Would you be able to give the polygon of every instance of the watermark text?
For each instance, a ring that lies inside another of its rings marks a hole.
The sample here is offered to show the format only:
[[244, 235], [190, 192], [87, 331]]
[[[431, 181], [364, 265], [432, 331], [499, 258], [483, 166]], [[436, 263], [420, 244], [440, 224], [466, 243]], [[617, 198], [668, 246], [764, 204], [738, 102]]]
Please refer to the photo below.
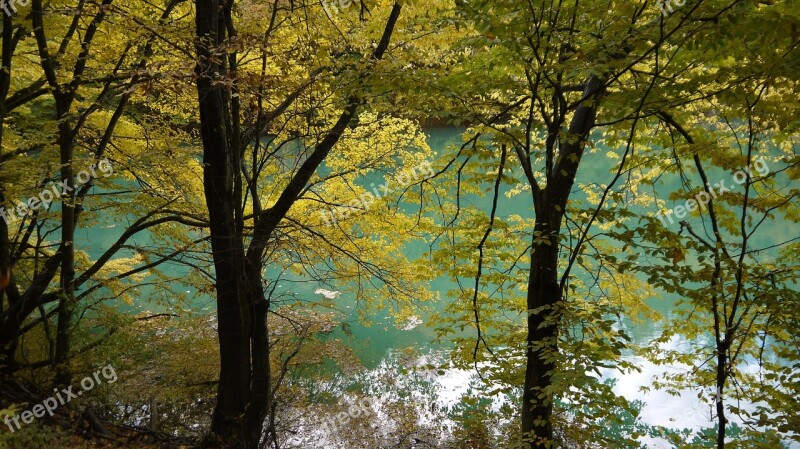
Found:
[[81, 390], [73, 391], [75, 387], [71, 386], [62, 389], [56, 388], [54, 391], [55, 395], [45, 399], [40, 403], [33, 406], [32, 408], [14, 416], [6, 415], [3, 421], [12, 433], [21, 429], [23, 424], [30, 424], [37, 418], [41, 418], [46, 414], [52, 417], [54, 412], [59, 406], [63, 406], [99, 385], [103, 383], [104, 380], [109, 384], [115, 383], [118, 379], [117, 375], [112, 365], [109, 364], [94, 373], [90, 376], [85, 377], [80, 383]]

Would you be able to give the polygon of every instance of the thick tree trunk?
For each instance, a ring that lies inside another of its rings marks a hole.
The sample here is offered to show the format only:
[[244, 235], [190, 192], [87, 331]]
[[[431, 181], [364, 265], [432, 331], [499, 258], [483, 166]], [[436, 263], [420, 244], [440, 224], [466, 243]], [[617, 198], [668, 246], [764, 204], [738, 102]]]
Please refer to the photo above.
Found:
[[217, 81], [225, 68], [212, 61], [212, 51], [224, 38], [220, 1], [216, 0], [198, 0], [196, 22], [198, 39], [198, 87], [202, 139], [204, 150], [204, 187], [210, 222], [211, 244], [216, 277], [218, 332], [220, 355], [220, 371], [216, 405], [212, 420], [212, 433], [216, 439], [232, 447], [247, 447], [244, 417], [247, 412], [250, 395], [251, 367], [250, 344], [250, 310], [246, 301], [247, 286], [244, 262], [244, 245], [235, 220], [238, 203], [234, 195], [234, 170], [238, 170], [238, 161], [233, 161], [228, 134], [228, 115], [224, 89]]
[[264, 424], [272, 407], [273, 396], [271, 387], [272, 377], [270, 361], [268, 315], [270, 304], [266, 299], [261, 278], [261, 265], [248, 265], [248, 278], [251, 288], [249, 297], [251, 301], [252, 329], [251, 337], [252, 351], [252, 404], [245, 418], [246, 436], [250, 447], [257, 447], [262, 438]]
[[[576, 109], [571, 120], [568, 134], [562, 137], [559, 143], [558, 160], [552, 161], [553, 169], [547, 175], [547, 186], [534, 194], [534, 206], [536, 213], [536, 224], [534, 229], [527, 297], [527, 331], [526, 370], [523, 394], [521, 431], [524, 440], [534, 449], [553, 449], [553, 403], [555, 396], [552, 386], [558, 351], [559, 323], [562, 312], [562, 293], [558, 266], [561, 225], [589, 133], [595, 124], [598, 103], [603, 91], [603, 82], [593, 75], [587, 81], [583, 92], [584, 101]], [[555, 154], [554, 148], [548, 148], [548, 154]], [[553, 138], [548, 145], [556, 143]]]
[[[0, 156], [2, 156], [2, 147], [6, 114], [6, 101], [10, 87], [12, 69], [11, 65], [14, 47], [13, 40], [13, 18], [5, 13], [3, 17], [2, 40], [2, 69], [0, 69]], [[6, 297], [11, 308], [11, 298], [6, 293], [6, 289], [10, 283], [11, 270], [10, 235], [8, 223], [5, 218], [0, 218], [0, 279], [2, 283], [0, 287], [0, 314], [4, 313]], [[18, 332], [18, 326], [9, 326], [8, 320], [0, 320], [0, 376], [14, 372], [14, 359], [16, 351], [16, 340], [15, 336]], [[4, 206], [6, 200], [4, 190], [5, 185], [0, 185], [0, 206]]]
[[[548, 443], [553, 440], [552, 412], [553, 408], [551, 387], [555, 356], [558, 351], [558, 327], [561, 296], [557, 273], [558, 251], [556, 232], [548, 245], [542, 242], [535, 237], [531, 256], [532, 264], [529, 276], [527, 303], [529, 313], [527, 321], [528, 334], [527, 341], [525, 386], [523, 394], [522, 427], [523, 435], [534, 448], [549, 448]], [[536, 235], [548, 235], [549, 225], [537, 222]]]
[[56, 384], [65, 386], [71, 384], [72, 378], [68, 363], [69, 354], [71, 346], [71, 331], [74, 306], [75, 278], [74, 240], [76, 223], [75, 217], [76, 209], [74, 192], [73, 147], [72, 127], [69, 120], [64, 119], [70, 106], [59, 105], [59, 134], [61, 173], [61, 180], [67, 187], [67, 192], [62, 192], [62, 209], [61, 232], [62, 249], [60, 287], [62, 295], [58, 309], [58, 319], [55, 350]]
[[[297, 171], [274, 205], [266, 211], [255, 211], [253, 237], [245, 251], [242, 212], [243, 203], [240, 173], [242, 155], [239, 136], [238, 101], [219, 80], [226, 77], [235, 79], [235, 56], [228, 56], [228, 67], [215, 56], [215, 48], [236, 32], [231, 14], [232, 1], [221, 4], [220, 0], [196, 0], [196, 23], [198, 62], [196, 69], [202, 139], [204, 150], [204, 187], [210, 222], [211, 243], [216, 275], [218, 330], [221, 363], [216, 406], [213, 416], [210, 443], [235, 448], [256, 449], [262, 441], [264, 424], [272, 408], [268, 315], [270, 304], [266, 299], [261, 280], [262, 256], [274, 231], [296, 201], [319, 166], [337, 142], [355, 114], [360, 99], [352, 96], [337, 122]], [[384, 34], [373, 55], [374, 59], [380, 59], [386, 50], [400, 12], [400, 5], [395, 3]]]
[[[20, 326], [18, 315], [12, 313], [5, 319], [0, 320], [0, 377], [13, 374], [17, 369], [15, 358], [19, 338]], [[8, 239], [1, 236], [0, 237], [0, 255], [0, 259], [8, 260]], [[8, 309], [10, 310], [15, 304], [12, 300], [11, 295], [6, 294], [5, 288], [0, 291], [0, 302], [4, 301], [8, 298]], [[3, 221], [0, 225], [0, 232], [7, 238], [7, 226]], [[7, 270], [9, 266], [6, 262], [0, 262], [0, 269]], [[0, 201], [2, 197], [0, 194]]]
[[[11, 313], [7, 318], [0, 319], [0, 377], [11, 374], [16, 370], [15, 357], [18, 341], [19, 329], [18, 314]], [[11, 287], [11, 259], [9, 235], [9, 225], [0, 217], [0, 274], [4, 283], [0, 287], [0, 315], [4, 314], [6, 310], [10, 311], [15, 304], [12, 295], [7, 294], [7, 289]], [[4, 204], [4, 192], [0, 185], [0, 204]], [[0, 130], [0, 145], [2, 141], [2, 130]], [[6, 299], [8, 300], [8, 308], [4, 307]]]
[[[17, 369], [15, 358], [19, 337], [20, 327], [20, 323], [16, 314], [12, 314], [8, 318], [1, 321], [2, 327], [0, 330], [0, 376], [7, 376], [13, 374]], [[11, 302], [9, 296], [9, 309], [15, 304]], [[3, 296], [0, 296], [1, 301]]]
[[228, 97], [224, 87], [216, 81], [226, 72], [224, 65], [212, 61], [212, 50], [225, 39], [225, 15], [230, 13], [222, 8], [218, 0], [198, 0], [197, 5], [197, 27], [199, 60], [197, 75], [202, 140], [204, 148], [204, 187], [210, 221], [211, 243], [216, 275], [218, 332], [221, 364], [216, 404], [212, 420], [212, 438], [224, 446], [238, 448], [257, 448], [261, 438], [264, 418], [268, 409], [269, 393], [269, 372], [263, 368], [263, 358], [268, 356], [265, 332], [266, 309], [260, 287], [260, 266], [248, 267], [246, 263], [242, 227], [237, 225], [242, 190], [236, 187], [240, 159], [230, 136], [233, 126], [228, 109]]

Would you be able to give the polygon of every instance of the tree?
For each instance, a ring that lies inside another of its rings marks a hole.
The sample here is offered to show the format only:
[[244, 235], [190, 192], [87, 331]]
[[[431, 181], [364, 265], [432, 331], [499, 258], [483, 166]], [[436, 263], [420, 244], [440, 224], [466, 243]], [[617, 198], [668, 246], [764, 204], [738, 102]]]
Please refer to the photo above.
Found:
[[[656, 362], [687, 366], [690, 371], [668, 376], [665, 384], [674, 392], [691, 385], [707, 386], [706, 396], [713, 404], [716, 425], [715, 446], [722, 449], [730, 439], [749, 446], [786, 434], [787, 420], [768, 420], [747, 407], [732, 404], [733, 400], [756, 404], [765, 398], [759, 391], [767, 388], [778, 396], [789, 391], [772, 382], [778, 372], [795, 363], [784, 345], [790, 342], [784, 320], [797, 314], [797, 294], [791, 287], [797, 283], [798, 269], [794, 258], [782, 256], [791, 246], [792, 237], [783, 235], [782, 229], [797, 223], [793, 210], [798, 192], [793, 185], [797, 165], [792, 136], [796, 121], [791, 109], [783, 110], [785, 90], [797, 85], [796, 73], [782, 68], [784, 58], [797, 59], [792, 50], [797, 38], [785, 33], [743, 36], [728, 32], [720, 36], [708, 36], [708, 45], [721, 49], [720, 39], [724, 39], [724, 53], [738, 58], [736, 67], [722, 75], [731, 77], [729, 88], [705, 101], [658, 114], [673, 141], [655, 143], [674, 147], [671, 165], [658, 168], [661, 177], [674, 172], [680, 175], [682, 191], [671, 193], [670, 199], [683, 201], [669, 211], [659, 198], [658, 221], [636, 231], [647, 242], [667, 250], [657, 253], [663, 262], [640, 268], [654, 285], [679, 299], [674, 325], [667, 325], [656, 346], [646, 352]], [[733, 22], [745, 21], [760, 29], [792, 29], [795, 19], [774, 14], [786, 5], [773, 5], [777, 8], [758, 11], [737, 10], [729, 19]], [[661, 347], [678, 337], [712, 342], [691, 351]], [[732, 414], [750, 426], [741, 436], [731, 439], [728, 431]], [[653, 159], [644, 165], [658, 167]], [[738, 83], [733, 79], [748, 79], [747, 83]], [[753, 370], [752, 361], [758, 361], [758, 369]], [[757, 57], [752, 59], [753, 41]]]
[[[94, 186], [109, 187], [110, 163], [106, 158], [118, 125], [130, 126], [124, 115], [137, 87], [149, 78], [146, 74], [148, 58], [153, 55], [156, 32], [145, 22], [140, 30], [145, 38], [140, 49], [119, 27], [102, 42], [94, 40], [107, 31], [110, 1], [98, 6], [80, 1], [67, 21], [44, 7], [42, 2], [33, 2], [29, 13], [21, 18], [4, 15], [3, 40], [4, 63], [2, 112], [4, 145], [15, 149], [2, 153], [3, 178], [0, 190], [3, 199], [17, 198], [14, 214], [8, 206], [0, 226], [0, 251], [3, 255], [2, 270], [6, 275], [4, 295], [9, 307], [0, 309], [2, 324], [0, 366], [6, 375], [18, 370], [15, 358], [21, 336], [41, 324], [53, 344], [45, 359], [33, 362], [30, 367], [52, 365], [59, 370], [59, 383], [69, 383], [70, 375], [67, 363], [72, 347], [70, 339], [78, 301], [111, 284], [106, 279], [94, 279], [137, 233], [171, 221], [179, 221], [202, 226], [199, 222], [177, 217], [147, 220], [163, 212], [158, 209], [143, 212], [144, 217], [122, 233], [119, 240], [94, 261], [81, 264], [82, 272], [76, 272], [77, 258], [85, 255], [76, 247], [74, 237]], [[123, 269], [112, 278], [119, 281], [170, 260], [166, 258], [136, 270]], [[152, 27], [162, 24], [181, 2], [172, 0], [159, 12]], [[25, 52], [37, 54], [38, 63], [32, 64], [20, 56], [21, 70], [12, 71], [14, 56]], [[54, 314], [58, 316], [55, 336], [50, 333], [49, 321]], [[59, 227], [61, 236], [55, 243], [47, 240]], [[25, 324], [36, 310], [42, 315], [39, 320]], [[76, 176], [94, 172], [78, 186]], [[53, 35], [61, 36], [55, 49], [50, 39]], [[27, 206], [18, 207], [25, 198], [31, 198]], [[57, 189], [45, 195], [55, 184], [55, 179], [59, 180]], [[52, 303], [57, 303], [57, 309], [45, 310]], [[58, 167], [57, 179], [52, 170], [53, 164]], [[50, 207], [61, 199], [61, 207]], [[31, 159], [37, 163], [32, 171]], [[106, 164], [101, 171], [100, 160]]]
[[[276, 229], [299, 197], [316, 171], [355, 117], [361, 98], [355, 93], [347, 97], [341, 114], [332, 127], [300, 165], [274, 203], [263, 209], [257, 200], [253, 202], [252, 237], [245, 248], [245, 194], [252, 191], [257, 198], [258, 183], [252, 179], [243, 180], [242, 167], [244, 149], [252, 144], [251, 137], [241, 130], [237, 52], [231, 47], [237, 34], [232, 2], [201, 0], [197, 3], [196, 22], [198, 63], [196, 68], [204, 167], [204, 189], [209, 212], [211, 244], [215, 270], [221, 363], [217, 402], [212, 423], [213, 438], [235, 447], [258, 447], [262, 438], [264, 421], [271, 408], [272, 401], [267, 314], [270, 306], [262, 285], [262, 258]], [[400, 4], [394, 4], [382, 37], [372, 53], [370, 64], [381, 60], [388, 48], [401, 8]], [[295, 102], [302, 89], [289, 95], [277, 109], [264, 118], [266, 123], [256, 122], [258, 131]], [[278, 2], [273, 5], [272, 20], [278, 15]]]
[[[587, 247], [594, 247], [592, 228], [627, 219], [632, 214], [625, 210], [609, 213], [607, 201], [624, 204], [625, 190], [635, 193], [630, 162], [652, 129], [658, 129], [658, 114], [717, 95], [723, 95], [744, 82], [752, 86], [747, 66], [724, 72], [731, 77], [700, 73], [694, 68], [708, 62], [708, 51], [721, 45], [708, 36], [724, 34], [736, 20], [753, 13], [745, 3], [700, 2], [666, 10], [650, 4], [595, 5], [581, 2], [553, 5], [544, 2], [460, 2], [459, 14], [476, 32], [462, 44], [472, 54], [453, 70], [448, 85], [464, 103], [464, 121], [478, 123], [469, 130], [457, 154], [448, 158], [450, 165], [462, 159], [457, 180], [472, 167], [479, 167], [478, 181], [487, 183], [486, 170], [494, 177], [491, 213], [481, 222], [486, 232], [475, 235], [476, 222], [465, 221], [467, 245], [473, 247], [474, 287], [466, 297], [472, 304], [468, 318], [478, 331], [471, 357], [499, 360], [486, 340], [492, 335], [492, 304], [514, 305], [509, 299], [495, 300], [481, 289], [508, 295], [520, 282], [516, 268], [522, 260], [529, 261], [525, 304], [526, 326], [525, 369], [521, 414], [521, 433], [536, 449], [554, 446], [554, 403], [559, 396], [569, 395], [573, 386], [585, 387], [585, 376], [571, 374], [573, 354], [567, 350], [576, 337], [567, 331], [573, 326], [592, 326], [579, 317], [596, 319], [598, 341], [610, 349], [590, 361], [597, 367], [605, 357], [627, 346], [623, 333], [616, 336], [604, 317], [615, 309], [596, 310], [597, 315], [580, 313], [592, 309], [575, 296], [585, 274], [572, 273], [576, 268], [625, 271], [613, 255], [594, 250], [595, 264], [584, 265]], [[608, 178], [593, 180], [602, 187], [580, 186], [594, 203], [585, 211], [576, 207], [581, 198], [573, 192], [579, 168], [597, 159], [593, 154], [608, 147], [620, 163]], [[512, 217], [514, 226], [501, 217], [503, 185], [517, 183], [516, 172], [524, 184], [509, 191], [510, 195], [528, 194], [535, 221], [525, 232], [523, 219]], [[525, 234], [530, 240], [515, 249], [527, 248], [527, 257], [501, 250], [511, 246], [508, 235]], [[466, 85], [453, 81], [481, 71], [489, 74]], [[627, 176], [629, 183], [619, 193], [614, 185]], [[498, 274], [483, 282], [484, 273], [489, 267]], [[784, 5], [771, 5], [765, 15], [781, 10]], [[769, 51], [769, 43], [759, 50]]]

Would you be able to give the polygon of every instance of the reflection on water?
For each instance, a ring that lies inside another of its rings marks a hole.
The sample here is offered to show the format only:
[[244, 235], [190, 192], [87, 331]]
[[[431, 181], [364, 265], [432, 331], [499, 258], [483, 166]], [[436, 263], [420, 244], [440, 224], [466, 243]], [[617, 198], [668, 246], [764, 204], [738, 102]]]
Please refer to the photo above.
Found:
[[[277, 294], [285, 294], [306, 302], [328, 301], [333, 310], [339, 310], [343, 326], [331, 336], [347, 343], [368, 370], [354, 381], [367, 385], [380, 379], [391, 378], [403, 385], [413, 381], [424, 381], [427, 385], [425, 394], [434, 398], [440, 410], [454, 407], [478, 382], [475, 372], [446, 367], [434, 370], [418, 370], [405, 375], [398, 372], [395, 357], [398, 351], [411, 347], [420, 358], [415, 362], [418, 367], [443, 360], [444, 351], [451, 349], [447, 342], [436, 342], [434, 330], [426, 325], [429, 316], [421, 310], [400, 322], [395, 322], [387, 311], [379, 311], [367, 317], [370, 327], [359, 318], [357, 304], [341, 292], [328, 285], [321, 285], [299, 278], [278, 285]], [[628, 356], [642, 371], [622, 374], [609, 370], [601, 371], [604, 378], [617, 378], [614, 391], [628, 399], [642, 401], [641, 420], [650, 425], [693, 430], [713, 426], [711, 394], [702, 399], [698, 398], [698, 391], [683, 390], [680, 395], [672, 395], [662, 390], [643, 391], [642, 387], [651, 386], [654, 380], [670, 372], [687, 369], [686, 366], [668, 366], [657, 365], [641, 357]], [[95, 258], [119, 237], [120, 227], [109, 226], [79, 230], [78, 237], [81, 248]], [[625, 320], [623, 324], [634, 345], [645, 346], [663, 332], [663, 321], [638, 321]], [[459, 142], [461, 130], [456, 129], [429, 130], [429, 143], [434, 150], [441, 151], [450, 143]], [[661, 298], [650, 302], [651, 307], [667, 319], [671, 319], [677, 298]], [[191, 296], [195, 307], [213, 310], [213, 299], [207, 295], [185, 291]], [[432, 289], [439, 292], [442, 298], [447, 298], [447, 292], [454, 286], [451, 282], [440, 279], [431, 284]], [[147, 300], [148, 287], [142, 287], [142, 302], [133, 306], [152, 310], [157, 307]], [[427, 247], [427, 242], [420, 242], [408, 249], [413, 253], [422, 253]], [[370, 397], [389, 400], [385, 395], [390, 393], [385, 390], [368, 392]], [[646, 437], [641, 441], [653, 449], [659, 448], [658, 440]], [[179, 278], [185, 268], [176, 265], [169, 274]], [[138, 243], [152, 243], [144, 232], [138, 239]], [[674, 340], [667, 347], [676, 348], [687, 343]], [[377, 405], [374, 411], [378, 419], [385, 418]], [[776, 242], [785, 237], [780, 235], [772, 235]], [[441, 311], [444, 305], [438, 304], [433, 307]], [[408, 390], [411, 397], [421, 394]], [[525, 207], [511, 207], [515, 212]], [[445, 422], [438, 425], [449, 426], [453, 424]], [[119, 256], [131, 256], [123, 251]]]

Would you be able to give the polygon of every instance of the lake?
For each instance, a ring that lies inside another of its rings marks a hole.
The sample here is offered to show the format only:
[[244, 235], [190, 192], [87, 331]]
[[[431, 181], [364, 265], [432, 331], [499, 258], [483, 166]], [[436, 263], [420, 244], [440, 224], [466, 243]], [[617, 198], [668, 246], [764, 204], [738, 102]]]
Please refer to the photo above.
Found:
[[[450, 290], [456, 285], [448, 279], [440, 278], [431, 283], [430, 288], [439, 292], [443, 300], [443, 304], [431, 304], [431, 310], [422, 310], [410, 321], [396, 323], [387, 311], [379, 311], [366, 318], [373, 324], [368, 327], [358, 316], [359, 305], [346, 294], [340, 294], [334, 286], [317, 284], [303, 279], [289, 279], [279, 284], [276, 293], [294, 296], [303, 300], [323, 301], [327, 297], [332, 299], [331, 306], [339, 311], [342, 323], [328, 338], [340, 339], [352, 349], [367, 370], [364, 379], [394, 367], [398, 356], [411, 347], [419, 363], [443, 360], [443, 355], [450, 347], [447, 341], [437, 341], [435, 329], [427, 325], [431, 312], [442, 311]], [[641, 372], [622, 376], [609, 370], [604, 370], [603, 375], [617, 380], [615, 392], [631, 400], [644, 401], [641, 418], [647, 424], [679, 428], [697, 429], [711, 425], [710, 416], [711, 404], [699, 402], [694, 390], [675, 397], [657, 389], [645, 394], [638, 388], [651, 384], [652, 379], [668, 370], [682, 368], [657, 366], [640, 357], [628, 354], [628, 358], [632, 360], [641, 368]], [[476, 379], [474, 372], [444, 367], [430, 378], [439, 393], [439, 400], [446, 405], [454, 405]], [[121, 231], [121, 225], [97, 229], [80, 229], [78, 247], [87, 248], [90, 255], [96, 257], [105, 248], [115, 241]], [[608, 182], [613, 162], [596, 153], [587, 156], [599, 160], [587, 160], [579, 175], [578, 182]], [[623, 324], [636, 346], [646, 346], [661, 333], [663, 323], [650, 321], [636, 322], [626, 320]], [[439, 154], [451, 144], [460, 144], [462, 130], [455, 128], [436, 128], [427, 130], [429, 146]], [[499, 210], [500, 215], [514, 213], [531, 216], [530, 199], [523, 194], [510, 199], [503, 197]], [[648, 301], [654, 310], [666, 317], [672, 316], [677, 298], [666, 296]], [[191, 303], [195, 309], [211, 312], [215, 309], [213, 299], [205, 295], [197, 295], [188, 288], [187, 293], [192, 299]], [[142, 302], [130, 306], [132, 310], [165, 310], [165, 306], [146, 300], [149, 288], [141, 288]], [[788, 240], [793, 230], [787, 226], [784, 233], [772, 233], [760, 242]], [[428, 241], [419, 241], [409, 247], [410, 254], [421, 254], [428, 248]], [[165, 270], [179, 279], [184, 272], [185, 268], [174, 266]], [[489, 198], [475, 199], [475, 204], [489, 212]], [[678, 188], [678, 181], [665, 179], [664, 190]], [[150, 244], [150, 239], [146, 234], [135, 238], [138, 244]], [[654, 448], [659, 447], [655, 440], [641, 440]], [[685, 345], [690, 342], [675, 340], [672, 345]]]

